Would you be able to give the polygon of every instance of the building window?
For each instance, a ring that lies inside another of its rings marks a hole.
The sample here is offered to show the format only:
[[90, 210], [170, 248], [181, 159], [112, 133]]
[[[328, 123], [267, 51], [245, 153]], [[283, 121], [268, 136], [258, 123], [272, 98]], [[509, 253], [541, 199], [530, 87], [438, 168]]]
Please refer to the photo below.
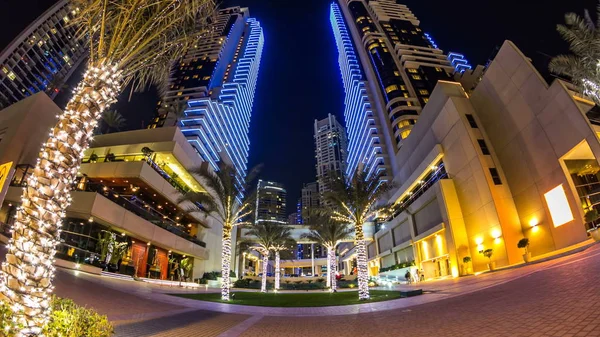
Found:
[[181, 96], [182, 94], [182, 92], [177, 92], [177, 96]]
[[478, 128], [478, 126], [473, 116], [474, 115], [469, 114], [465, 114], [466, 118], [469, 123], [472, 129], [473, 128]]
[[398, 77], [400, 76], [400, 75], [399, 71], [394, 71], [394, 75]]
[[495, 185], [501, 185], [502, 183], [500, 177], [496, 168], [489, 168], [490, 174]]
[[412, 130], [407, 130], [403, 131], [400, 135], [402, 139], [406, 139], [409, 135], [411, 131]]
[[210, 78], [210, 76], [206, 76], [201, 79], [203, 80], [209, 80]]
[[483, 154], [486, 155], [490, 155], [489, 149], [488, 149], [487, 145], [483, 139], [479, 139], [477, 140]]
[[406, 86], [404, 85], [400, 85], [400, 89], [404, 91], [406, 91]]
[[14, 81], [16, 78], [16, 74], [15, 76], [14, 72], [10, 71], [7, 75], [9, 79]]
[[397, 85], [390, 85], [385, 88], [386, 93], [388, 93], [388, 94], [393, 91], [395, 91], [399, 89]]
[[400, 31], [403, 33], [407, 33], [407, 30], [403, 29]]
[[423, 78], [419, 75], [412, 75], [412, 78], [415, 80], [420, 80]]
[[424, 89], [420, 89], [419, 92], [421, 95], [427, 95], [429, 94], [428, 90]]
[[429, 99], [430, 98], [423, 98], [423, 102], [426, 103], [428, 103]]
[[373, 43], [368, 46], [368, 50], [370, 51], [375, 48], [379, 46], [379, 44], [377, 43]]
[[409, 71], [407, 72], [412, 73], [417, 73], [419, 72], [415, 69], [411, 68], [407, 70]]
[[434, 69], [438, 72], [442, 72], [442, 69], [438, 67], [437, 67]]

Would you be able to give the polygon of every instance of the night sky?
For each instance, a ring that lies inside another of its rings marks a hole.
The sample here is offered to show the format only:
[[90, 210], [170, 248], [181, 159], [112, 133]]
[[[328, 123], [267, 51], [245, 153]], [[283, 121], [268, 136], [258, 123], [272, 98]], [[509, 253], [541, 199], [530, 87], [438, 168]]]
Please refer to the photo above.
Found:
[[[288, 213], [294, 212], [302, 184], [316, 180], [313, 137], [313, 123], [315, 118], [322, 119], [330, 112], [343, 120], [343, 88], [337, 62], [337, 53], [329, 21], [329, 5], [332, 1], [316, 0], [289, 1], [285, 0], [226, 0], [223, 5], [249, 6], [251, 15], [260, 21], [266, 36], [250, 130], [251, 148], [249, 161], [251, 166], [261, 163], [265, 164], [260, 178], [284, 183], [288, 191]], [[554, 2], [531, 0], [479, 1], [475, 0], [439, 1], [406, 0], [404, 1], [420, 20], [422, 29], [430, 34], [442, 50], [464, 53], [473, 65], [485, 63], [495, 48], [506, 39], [512, 40], [531, 59], [539, 70], [549, 79], [546, 69], [549, 56], [567, 52], [567, 47], [555, 31], [556, 24], [563, 22], [564, 13], [573, 11], [581, 14], [586, 7], [593, 12], [597, 2], [593, 0], [577, 0]], [[0, 49], [7, 45], [16, 35], [55, 1], [49, 0], [2, 0], [0, 15]], [[134, 94], [128, 103], [129, 91], [124, 95], [116, 107], [128, 120], [127, 129], [138, 129], [147, 123], [154, 113], [156, 94], [151, 89], [148, 93]]]

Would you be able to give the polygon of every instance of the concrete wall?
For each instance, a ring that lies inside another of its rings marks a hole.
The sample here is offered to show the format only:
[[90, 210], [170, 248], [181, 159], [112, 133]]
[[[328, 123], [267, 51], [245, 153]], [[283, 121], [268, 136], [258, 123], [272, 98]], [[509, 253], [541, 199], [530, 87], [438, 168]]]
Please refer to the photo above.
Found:
[[[481, 125], [486, 129], [491, 144], [495, 150], [513, 196], [518, 215], [518, 221], [521, 225], [524, 235], [530, 238], [530, 248], [534, 256], [580, 242], [587, 239], [583, 222], [583, 212], [570, 178], [561, 164], [561, 158], [584, 140], [587, 141], [596, 158], [600, 158], [600, 144], [597, 136], [584, 114], [591, 107], [577, 102], [562, 82], [556, 81], [549, 87], [525, 56], [511, 42], [506, 41], [487, 71], [481, 82], [472, 94], [471, 101], [477, 112]], [[560, 184], [564, 186], [570, 206], [574, 214], [575, 220], [559, 227], [553, 226], [543, 194]], [[538, 224], [538, 232], [532, 233], [531, 226], [534, 222]]]

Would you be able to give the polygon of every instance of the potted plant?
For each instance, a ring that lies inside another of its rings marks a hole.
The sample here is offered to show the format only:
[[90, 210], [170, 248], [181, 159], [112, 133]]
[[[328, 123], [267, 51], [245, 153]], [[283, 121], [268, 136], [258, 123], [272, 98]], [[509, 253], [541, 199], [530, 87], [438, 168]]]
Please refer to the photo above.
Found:
[[518, 243], [517, 245], [519, 249], [520, 248], [525, 249], [525, 254], [523, 254], [523, 258], [525, 262], [525, 263], [529, 263], [531, 258], [531, 254], [528, 250], [529, 244], [529, 239], [527, 238], [522, 238]]
[[586, 212], [584, 217], [586, 222], [586, 223], [590, 223], [590, 228], [588, 231], [592, 237], [596, 242], [600, 241], [600, 226], [595, 225], [595, 221], [599, 219], [600, 217], [600, 216], [597, 210], [593, 209], [587, 212]]
[[495, 262], [492, 261], [491, 258], [493, 254], [493, 249], [489, 248], [484, 250], [481, 253], [486, 257], [489, 259], [488, 267], [490, 271], [493, 271], [495, 268]]
[[463, 258], [463, 275], [467, 275], [470, 274], [471, 270], [470, 263], [472, 260], [470, 256], [467, 256]]

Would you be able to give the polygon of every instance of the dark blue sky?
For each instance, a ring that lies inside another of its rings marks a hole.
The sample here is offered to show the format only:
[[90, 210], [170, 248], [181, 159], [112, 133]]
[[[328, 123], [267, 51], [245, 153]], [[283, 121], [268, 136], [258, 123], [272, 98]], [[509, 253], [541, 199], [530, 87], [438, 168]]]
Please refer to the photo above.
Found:
[[[312, 136], [314, 118], [323, 118], [330, 112], [343, 120], [343, 89], [337, 63], [337, 53], [329, 22], [329, 0], [226, 0], [223, 5], [249, 6], [251, 15], [260, 21], [265, 33], [265, 44], [252, 118], [250, 137], [251, 141], [250, 166], [260, 163], [265, 163], [261, 178], [283, 183], [288, 188], [288, 212], [293, 212], [302, 184], [315, 180], [314, 146]], [[485, 63], [492, 51], [506, 39], [512, 39], [545, 75], [549, 55], [566, 52], [566, 44], [562, 42], [555, 30], [556, 23], [562, 23], [564, 13], [571, 11], [582, 13], [584, 8], [594, 11], [597, 0], [577, 0], [554, 2], [535, 0], [476, 1], [405, 0], [404, 4], [408, 5], [420, 20], [422, 29], [431, 34], [441, 49], [464, 53], [473, 64]], [[0, 16], [0, 49], [56, 0], [3, 0]], [[134, 94], [131, 102], [127, 102], [128, 92], [116, 107], [128, 120], [128, 129], [139, 128], [153, 116], [156, 96], [152, 93]]]

